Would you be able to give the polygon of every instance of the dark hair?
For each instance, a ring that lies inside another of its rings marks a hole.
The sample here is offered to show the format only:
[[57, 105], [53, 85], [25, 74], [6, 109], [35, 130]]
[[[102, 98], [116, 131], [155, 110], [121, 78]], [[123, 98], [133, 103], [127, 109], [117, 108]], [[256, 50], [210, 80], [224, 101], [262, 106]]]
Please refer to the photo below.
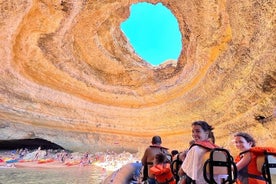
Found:
[[162, 144], [162, 141], [160, 136], [153, 136], [152, 139], [152, 144]]
[[163, 154], [163, 153], [159, 153], [155, 155], [156, 164], [165, 163], [167, 159], [166, 155]]
[[209, 140], [210, 138], [212, 142], [215, 143], [215, 139], [214, 134], [212, 131], [214, 128], [206, 122], [204, 121], [196, 121], [192, 123], [192, 126], [198, 125], [202, 127], [201, 128], [206, 132], [209, 132], [208, 136]]
[[235, 134], [234, 137], [235, 137], [239, 136], [244, 138], [248, 143], [252, 143], [252, 147], [255, 147], [256, 146], [256, 142], [254, 138], [250, 135], [247, 133], [243, 132], [239, 132]]
[[179, 153], [178, 150], [172, 150], [171, 153], [172, 156], [177, 155]]

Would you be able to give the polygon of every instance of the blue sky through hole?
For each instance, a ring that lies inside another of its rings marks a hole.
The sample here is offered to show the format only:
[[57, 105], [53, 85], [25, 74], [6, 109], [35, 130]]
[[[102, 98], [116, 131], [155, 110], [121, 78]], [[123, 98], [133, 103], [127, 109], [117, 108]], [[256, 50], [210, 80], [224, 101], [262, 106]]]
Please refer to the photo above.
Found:
[[182, 48], [181, 35], [178, 24], [177, 20], [170, 10], [161, 3], [156, 4], [156, 5], [144, 2], [140, 3], [132, 4], [130, 8], [130, 16], [121, 25], [121, 29], [125, 35], [128, 39], [135, 51], [139, 56], [149, 63], [156, 66], [160, 64], [169, 59], [177, 60], [181, 52]]

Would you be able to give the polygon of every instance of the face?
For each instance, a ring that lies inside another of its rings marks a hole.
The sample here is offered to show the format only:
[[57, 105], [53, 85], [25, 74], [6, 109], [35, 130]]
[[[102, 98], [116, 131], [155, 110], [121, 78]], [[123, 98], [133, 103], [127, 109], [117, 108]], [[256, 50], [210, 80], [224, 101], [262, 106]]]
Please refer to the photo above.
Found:
[[245, 138], [241, 136], [235, 136], [235, 144], [236, 148], [240, 150], [241, 152], [249, 150], [252, 146], [252, 143], [251, 142], [247, 142]]
[[208, 136], [209, 132], [208, 131], [204, 131], [200, 125], [193, 125], [192, 128], [192, 136], [195, 141], [201, 141], [208, 140]]

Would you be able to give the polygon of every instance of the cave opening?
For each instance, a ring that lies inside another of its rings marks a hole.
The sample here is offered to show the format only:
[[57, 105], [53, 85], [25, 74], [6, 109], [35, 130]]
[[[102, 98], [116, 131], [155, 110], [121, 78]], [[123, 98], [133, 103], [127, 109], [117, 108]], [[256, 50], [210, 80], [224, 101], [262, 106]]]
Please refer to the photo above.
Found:
[[160, 65], [168, 60], [177, 61], [181, 53], [182, 49], [182, 37], [177, 18], [174, 15], [170, 9], [165, 6], [161, 3], [153, 4], [145, 2], [139, 2], [141, 3], [132, 4], [130, 7], [130, 16], [125, 21], [121, 23], [120, 28], [127, 38], [137, 54], [143, 59], [147, 62], [154, 66]]
[[39, 147], [42, 149], [55, 149], [53, 150], [61, 149], [65, 149], [59, 145], [44, 139], [39, 138], [35, 138], [33, 139], [22, 139], [4, 140], [0, 140], [0, 150], [11, 150], [20, 149], [24, 149], [26, 148], [31, 150], [36, 149]]

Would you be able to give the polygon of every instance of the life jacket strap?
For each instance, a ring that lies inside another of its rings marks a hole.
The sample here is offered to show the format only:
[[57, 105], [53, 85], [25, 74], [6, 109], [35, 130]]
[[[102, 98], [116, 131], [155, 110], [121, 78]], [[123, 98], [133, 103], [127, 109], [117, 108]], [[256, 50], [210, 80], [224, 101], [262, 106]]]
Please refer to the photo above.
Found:
[[167, 178], [165, 182], [160, 182], [156, 181], [157, 183], [158, 184], [168, 184], [173, 181], [174, 181], [174, 177], [172, 177], [168, 180]]
[[248, 173], [248, 177], [256, 179], [265, 181], [265, 178], [261, 176]]
[[256, 179], [265, 181], [265, 178], [259, 175], [257, 175], [249, 173], [243, 172], [241, 172], [237, 173], [244, 177], [247, 177]]

